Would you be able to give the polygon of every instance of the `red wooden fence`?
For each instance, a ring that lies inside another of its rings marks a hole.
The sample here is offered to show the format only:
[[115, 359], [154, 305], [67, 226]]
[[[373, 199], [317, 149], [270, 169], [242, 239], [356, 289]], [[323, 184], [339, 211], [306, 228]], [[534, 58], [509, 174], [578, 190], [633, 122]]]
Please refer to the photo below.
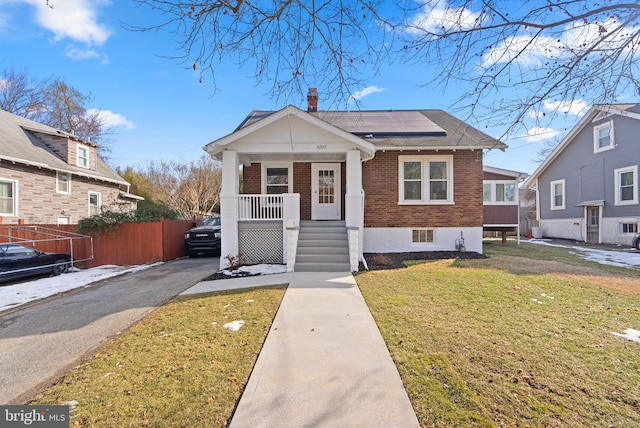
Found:
[[184, 233], [193, 226], [193, 220], [162, 220], [157, 222], [133, 223], [123, 223], [114, 231], [83, 236], [76, 234], [76, 225], [22, 225], [18, 226], [0, 225], [0, 242], [18, 242], [42, 251], [72, 254], [77, 266], [86, 268], [109, 264], [120, 265], [137, 265], [172, 260], [186, 255], [184, 248]]

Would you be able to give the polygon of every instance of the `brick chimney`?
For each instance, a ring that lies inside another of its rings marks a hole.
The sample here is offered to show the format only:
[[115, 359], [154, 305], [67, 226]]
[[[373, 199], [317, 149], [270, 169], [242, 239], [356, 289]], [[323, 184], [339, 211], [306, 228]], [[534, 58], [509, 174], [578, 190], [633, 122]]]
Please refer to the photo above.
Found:
[[309, 88], [308, 95], [307, 94], [308, 106], [308, 112], [317, 112], [318, 110], [318, 95], [317, 88]]

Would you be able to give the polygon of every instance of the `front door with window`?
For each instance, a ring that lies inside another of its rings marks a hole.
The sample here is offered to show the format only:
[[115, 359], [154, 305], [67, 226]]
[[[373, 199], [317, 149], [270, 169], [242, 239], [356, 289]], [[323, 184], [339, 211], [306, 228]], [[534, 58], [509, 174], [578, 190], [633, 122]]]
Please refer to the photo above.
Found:
[[312, 220], [338, 220], [341, 216], [341, 209], [340, 205], [341, 195], [341, 169], [339, 163], [313, 163], [312, 166]]
[[592, 243], [599, 243], [599, 236], [600, 214], [600, 206], [586, 206], [587, 226], [587, 242]]

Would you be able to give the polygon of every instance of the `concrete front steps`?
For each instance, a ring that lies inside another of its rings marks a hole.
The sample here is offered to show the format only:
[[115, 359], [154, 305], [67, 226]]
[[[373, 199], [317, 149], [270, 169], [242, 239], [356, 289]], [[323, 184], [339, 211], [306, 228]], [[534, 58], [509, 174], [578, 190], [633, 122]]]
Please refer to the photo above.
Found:
[[300, 221], [300, 226], [294, 271], [299, 272], [350, 272], [350, 265], [347, 229], [344, 221], [308, 221]]

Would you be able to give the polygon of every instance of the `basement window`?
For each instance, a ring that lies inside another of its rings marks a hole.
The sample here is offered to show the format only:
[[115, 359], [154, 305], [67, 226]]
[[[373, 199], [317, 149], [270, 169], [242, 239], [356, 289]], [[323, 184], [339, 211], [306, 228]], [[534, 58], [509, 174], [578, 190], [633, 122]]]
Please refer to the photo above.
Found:
[[412, 229], [412, 243], [434, 243], [434, 229]]

